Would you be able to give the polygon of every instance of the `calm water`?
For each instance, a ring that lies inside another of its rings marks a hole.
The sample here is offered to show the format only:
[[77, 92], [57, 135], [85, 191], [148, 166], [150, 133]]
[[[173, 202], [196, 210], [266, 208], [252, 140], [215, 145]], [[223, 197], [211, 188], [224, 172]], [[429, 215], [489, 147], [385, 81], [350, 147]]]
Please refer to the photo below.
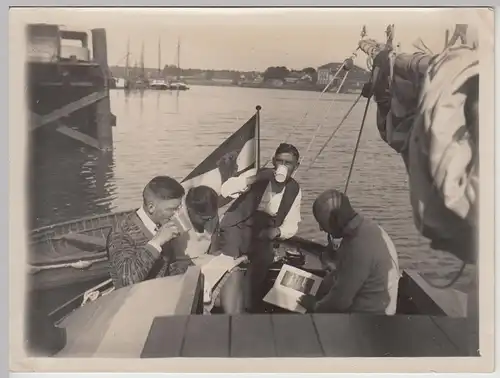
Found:
[[[275, 148], [303, 118], [308, 110], [309, 114], [289, 140], [305, 155], [302, 168], [296, 176], [303, 189], [303, 217], [299, 232], [301, 236], [323, 241], [325, 237], [318, 229], [311, 215], [311, 206], [316, 195], [327, 188], [344, 188], [365, 104], [361, 101], [311, 169], [307, 169], [311, 160], [356, 98], [355, 95], [325, 95], [317, 102], [318, 93], [312, 92], [224, 87], [193, 86], [189, 91], [177, 93], [154, 91], [127, 95], [119, 90], [111, 92], [112, 111], [117, 117], [117, 125], [114, 129], [114, 150], [112, 154], [103, 154], [74, 144], [66, 139], [59, 140], [47, 139], [38, 144], [31, 179], [33, 204], [32, 223], [34, 227], [94, 214], [129, 209], [140, 205], [143, 186], [155, 175], [167, 174], [181, 179], [226, 138], [252, 116], [258, 104], [262, 106], [261, 117], [262, 161], [266, 161], [272, 154]], [[349, 186], [349, 195], [353, 204], [359, 211], [380, 223], [392, 237], [398, 249], [401, 267], [417, 269], [432, 282], [438, 284], [446, 283], [458, 270], [461, 262], [449, 254], [430, 250], [428, 243], [415, 229], [412, 218], [405, 170], [401, 158], [381, 141], [374, 121], [375, 109], [371, 106]], [[306, 155], [306, 150], [319, 123], [323, 125]], [[468, 274], [459, 282], [458, 288], [468, 281]]]

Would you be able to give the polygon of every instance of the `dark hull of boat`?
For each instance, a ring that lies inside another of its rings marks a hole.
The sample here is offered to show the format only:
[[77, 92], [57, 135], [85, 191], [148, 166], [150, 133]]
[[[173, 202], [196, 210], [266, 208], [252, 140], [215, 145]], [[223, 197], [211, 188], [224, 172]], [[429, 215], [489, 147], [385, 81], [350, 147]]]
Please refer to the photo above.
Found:
[[[33, 230], [30, 235], [29, 239], [28, 272], [32, 290], [40, 290], [53, 289], [70, 285], [104, 279], [108, 276], [108, 268], [106, 246], [106, 238], [113, 226], [132, 211], [123, 211], [100, 216], [82, 218], [74, 221], [70, 221], [52, 225]], [[80, 268], [78, 262], [82, 262], [91, 266]]]
[[154, 86], [150, 86], [150, 89], [155, 90], [167, 90], [170, 88], [166, 85], [156, 85]]
[[181, 87], [173, 86], [169, 86], [169, 88], [167, 89], [174, 91], [185, 91], [191, 89], [188, 87]]

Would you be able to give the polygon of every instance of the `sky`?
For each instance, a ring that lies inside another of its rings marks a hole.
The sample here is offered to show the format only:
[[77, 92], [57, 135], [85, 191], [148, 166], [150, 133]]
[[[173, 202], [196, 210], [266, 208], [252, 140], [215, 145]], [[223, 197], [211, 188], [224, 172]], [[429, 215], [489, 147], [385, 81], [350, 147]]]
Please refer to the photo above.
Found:
[[[109, 65], [124, 65], [127, 51], [127, 41], [130, 37], [131, 64], [140, 60], [142, 40], [145, 45], [144, 59], [146, 68], [158, 68], [158, 44], [161, 37], [161, 65], [177, 63], [177, 42], [180, 38], [180, 64], [181, 68], [228, 69], [251, 71], [262, 71], [271, 66], [285, 66], [292, 69], [300, 69], [311, 66], [316, 68], [326, 63], [342, 61], [351, 54], [357, 46], [362, 25], [366, 25], [368, 37], [384, 42], [386, 25], [392, 22], [395, 26], [395, 42], [400, 43], [403, 51], [414, 52], [412, 44], [420, 37], [434, 53], [443, 49], [446, 28], [453, 32], [455, 23], [470, 23], [472, 10], [434, 8], [421, 9], [401, 8], [397, 9], [369, 8], [321, 8], [299, 9], [295, 8], [279, 9], [274, 8], [244, 9], [213, 8], [209, 9], [123, 8], [108, 9], [104, 8], [34, 8], [11, 10], [11, 16], [22, 17], [23, 21], [60, 24], [70, 29], [87, 30], [94, 28], [106, 28]], [[365, 68], [366, 57], [361, 52], [354, 63]]]

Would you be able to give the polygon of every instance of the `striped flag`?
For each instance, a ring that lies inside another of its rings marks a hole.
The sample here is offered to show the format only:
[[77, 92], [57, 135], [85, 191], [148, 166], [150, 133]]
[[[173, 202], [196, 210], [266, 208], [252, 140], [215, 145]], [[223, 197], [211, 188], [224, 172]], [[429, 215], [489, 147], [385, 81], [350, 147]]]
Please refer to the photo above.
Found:
[[[205, 185], [211, 187], [220, 195], [222, 184], [229, 179], [256, 167], [258, 158], [259, 111], [257, 111], [244, 125], [230, 136], [220, 145], [188, 175], [182, 182], [186, 190], [194, 186]], [[219, 208], [226, 205], [233, 199], [227, 199], [220, 197]]]

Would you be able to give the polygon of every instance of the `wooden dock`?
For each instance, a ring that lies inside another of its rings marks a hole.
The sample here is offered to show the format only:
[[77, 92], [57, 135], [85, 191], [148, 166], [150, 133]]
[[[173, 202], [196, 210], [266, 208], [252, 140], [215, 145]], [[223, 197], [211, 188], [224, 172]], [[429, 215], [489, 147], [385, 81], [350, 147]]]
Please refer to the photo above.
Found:
[[[32, 133], [38, 134], [41, 129], [59, 134], [95, 149], [106, 150], [112, 149], [112, 128], [116, 123], [116, 118], [110, 111], [109, 89], [111, 81], [107, 58], [107, 46], [105, 29], [91, 29], [92, 43], [92, 58], [88, 46], [88, 33], [83, 31], [69, 31], [57, 25], [45, 24], [30, 24], [27, 29], [28, 39], [28, 58], [27, 67], [30, 123], [29, 128]], [[62, 43], [67, 40], [80, 42], [80, 46], [67, 46]], [[44, 133], [44, 137], [51, 134]]]

